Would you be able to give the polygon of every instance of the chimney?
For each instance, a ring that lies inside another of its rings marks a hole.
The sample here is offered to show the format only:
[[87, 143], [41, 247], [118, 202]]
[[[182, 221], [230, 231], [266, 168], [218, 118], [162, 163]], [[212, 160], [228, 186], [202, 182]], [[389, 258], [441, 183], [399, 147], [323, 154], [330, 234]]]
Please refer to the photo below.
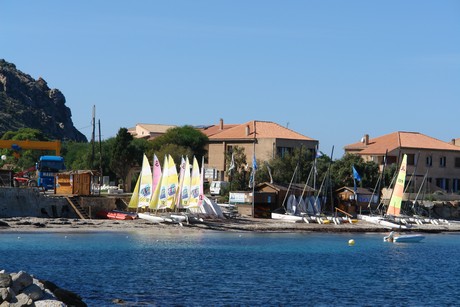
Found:
[[219, 130], [223, 130], [224, 125], [223, 120], [221, 117], [219, 124]]
[[249, 125], [246, 125], [246, 136], [249, 136], [250, 132], [250, 128]]
[[369, 135], [367, 134], [365, 134], [361, 140], [361, 141], [364, 145], [368, 145], [369, 143]]

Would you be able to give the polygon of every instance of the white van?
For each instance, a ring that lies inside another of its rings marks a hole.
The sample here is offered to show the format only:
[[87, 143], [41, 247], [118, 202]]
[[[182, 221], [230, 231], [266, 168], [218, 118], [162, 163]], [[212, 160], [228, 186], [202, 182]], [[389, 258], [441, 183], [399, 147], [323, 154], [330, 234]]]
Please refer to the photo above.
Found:
[[229, 182], [223, 181], [212, 181], [210, 187], [210, 194], [213, 195], [221, 195], [221, 194], [223, 190], [224, 189], [229, 186]]

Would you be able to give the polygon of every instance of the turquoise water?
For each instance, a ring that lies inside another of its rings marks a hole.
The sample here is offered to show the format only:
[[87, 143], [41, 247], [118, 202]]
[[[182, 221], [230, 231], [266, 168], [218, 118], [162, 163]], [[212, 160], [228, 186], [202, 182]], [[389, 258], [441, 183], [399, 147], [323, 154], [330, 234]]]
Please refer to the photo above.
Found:
[[[460, 305], [460, 280], [456, 275], [460, 268], [460, 234], [428, 234], [422, 243], [394, 244], [383, 242], [383, 234], [330, 234], [316, 233], [294, 234], [213, 233], [146, 235], [135, 233], [4, 233], [0, 235], [0, 267], [10, 272], [26, 271], [40, 278], [52, 281], [61, 287], [79, 293], [89, 306], [113, 306], [112, 299], [123, 299], [127, 306], [447, 306]], [[349, 239], [354, 239], [356, 245], [348, 246]]]

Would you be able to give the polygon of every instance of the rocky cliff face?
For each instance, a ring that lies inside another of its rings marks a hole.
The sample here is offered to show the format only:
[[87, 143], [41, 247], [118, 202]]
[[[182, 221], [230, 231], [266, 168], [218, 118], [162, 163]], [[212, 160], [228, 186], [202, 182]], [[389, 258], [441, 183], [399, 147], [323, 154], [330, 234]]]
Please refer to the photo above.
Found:
[[71, 140], [81, 142], [87, 142], [87, 138], [74, 127], [71, 117], [71, 111], [65, 104], [65, 96], [57, 89], [50, 89], [45, 80], [41, 78], [35, 80], [30, 76], [16, 69], [15, 65], [0, 58], [0, 136], [9, 131], [15, 131], [21, 128], [31, 128], [39, 130], [46, 136], [51, 139], [64, 140]]

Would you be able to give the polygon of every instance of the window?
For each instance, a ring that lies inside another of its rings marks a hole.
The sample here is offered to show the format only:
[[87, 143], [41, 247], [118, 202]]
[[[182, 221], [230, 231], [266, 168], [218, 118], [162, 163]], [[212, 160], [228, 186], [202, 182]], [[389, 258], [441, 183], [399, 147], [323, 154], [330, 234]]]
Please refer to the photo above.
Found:
[[413, 154], [407, 154], [407, 165], [415, 165], [415, 155]]
[[449, 191], [449, 179], [443, 178], [436, 178], [436, 186], [442, 189], [447, 191], [448, 189]]
[[427, 156], [426, 159], [426, 166], [431, 167], [432, 165], [432, 156]]
[[436, 178], [436, 186], [440, 188], [444, 189], [444, 182], [443, 178]]
[[456, 193], [460, 191], [460, 179], [456, 178], [454, 179], [453, 180], [453, 184], [452, 189], [454, 193]]
[[287, 154], [291, 154], [292, 152], [292, 148], [286, 147], [277, 147], [277, 153], [279, 157], [283, 157]]
[[455, 168], [460, 168], [460, 158], [458, 157], [456, 157], [455, 160]]
[[440, 167], [446, 167], [446, 157], [444, 156], [442, 157], [440, 157]]
[[232, 154], [233, 152], [233, 146], [232, 145], [228, 145], [227, 148], [227, 153]]

